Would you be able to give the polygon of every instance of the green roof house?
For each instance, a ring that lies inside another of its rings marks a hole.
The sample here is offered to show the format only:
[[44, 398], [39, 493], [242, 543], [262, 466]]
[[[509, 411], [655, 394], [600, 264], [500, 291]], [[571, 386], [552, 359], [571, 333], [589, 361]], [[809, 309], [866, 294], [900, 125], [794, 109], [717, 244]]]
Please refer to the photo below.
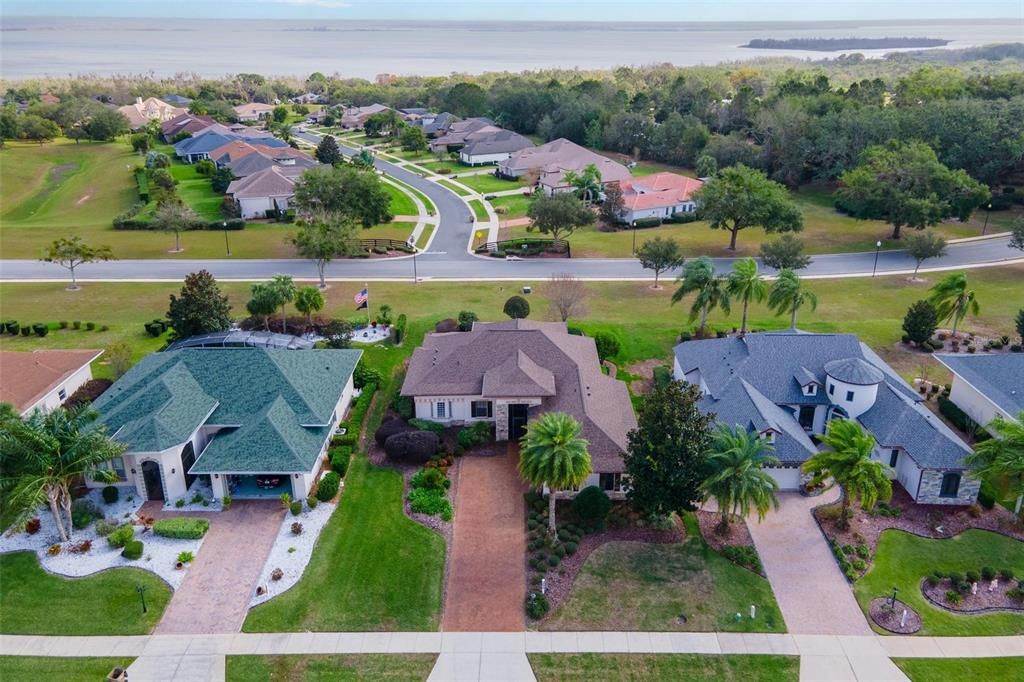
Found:
[[348, 409], [353, 393], [352, 375], [362, 353], [357, 350], [272, 350], [239, 346], [235, 348], [191, 348], [148, 355], [93, 403], [109, 433], [128, 447], [123, 457], [111, 463], [123, 486], [134, 486], [141, 497], [150, 500], [172, 500], [185, 497], [196, 478], [207, 477], [216, 498], [229, 494], [234, 498], [275, 497], [287, 491], [294, 499], [305, 499], [324, 460], [331, 436]]

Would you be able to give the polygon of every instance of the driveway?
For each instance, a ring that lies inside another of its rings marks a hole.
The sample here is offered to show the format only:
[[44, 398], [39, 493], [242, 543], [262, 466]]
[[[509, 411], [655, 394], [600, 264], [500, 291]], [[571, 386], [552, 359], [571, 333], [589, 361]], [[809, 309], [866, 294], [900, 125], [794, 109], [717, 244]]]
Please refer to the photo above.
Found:
[[442, 625], [443, 631], [524, 631], [525, 567], [524, 486], [517, 472], [518, 446], [511, 442], [503, 456], [465, 456], [460, 464], [452, 547]]
[[200, 549], [179, 589], [175, 592], [161, 620], [154, 630], [154, 634], [207, 634], [240, 632], [262, 569], [270, 552], [285, 512], [277, 500], [242, 500], [234, 502], [228, 511], [205, 514], [178, 514], [171, 512], [143, 512], [157, 518], [175, 516], [204, 516], [210, 519], [210, 528]]
[[746, 521], [790, 634], [871, 635], [871, 631], [847, 581], [840, 571], [826, 540], [811, 513], [812, 508], [838, 499], [838, 488], [817, 497], [809, 498], [796, 493], [779, 493], [780, 510], [770, 512], [760, 524], [754, 515]]

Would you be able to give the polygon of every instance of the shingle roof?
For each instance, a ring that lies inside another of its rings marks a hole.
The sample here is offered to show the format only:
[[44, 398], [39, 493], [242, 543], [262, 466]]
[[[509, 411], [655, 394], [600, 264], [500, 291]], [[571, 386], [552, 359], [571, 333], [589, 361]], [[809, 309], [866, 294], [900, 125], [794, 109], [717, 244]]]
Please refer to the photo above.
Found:
[[259, 116], [259, 114], [271, 112], [275, 107], [273, 105], [262, 103], [246, 103], [232, 107], [234, 111], [239, 117]]
[[884, 381], [884, 375], [880, 370], [864, 360], [856, 357], [851, 357], [829, 361], [824, 366], [825, 373], [835, 379], [842, 382], [857, 385], [874, 385]]
[[512, 131], [501, 130], [477, 137], [471, 137], [461, 151], [468, 155], [480, 155], [500, 153], [509, 153], [535, 146], [529, 139]]
[[287, 143], [263, 131], [244, 131], [234, 132], [229, 128], [220, 124], [214, 124], [183, 140], [174, 145], [175, 151], [178, 156], [193, 154], [208, 153], [234, 140], [247, 140], [251, 142], [254, 138], [259, 139], [259, 144], [269, 147], [278, 148], [290, 146]]
[[204, 115], [196, 115], [188, 113], [183, 113], [169, 120], [165, 121], [161, 124], [161, 132], [165, 138], [169, 139], [181, 132], [188, 132], [194, 135], [201, 130], [205, 129], [216, 123], [212, 117]]
[[113, 437], [127, 445], [129, 452], [155, 452], [180, 445], [201, 425], [228, 427], [217, 433], [191, 469], [193, 473], [228, 472], [306, 472], [311, 469], [329, 432], [336, 406], [362, 352], [355, 350], [269, 350], [258, 348], [191, 348], [148, 355], [93, 403]]
[[985, 355], [937, 354], [933, 356], [1013, 418], [1024, 409], [1024, 354], [1016, 353]]
[[579, 171], [591, 164], [595, 165], [601, 173], [601, 182], [621, 182], [632, 178], [629, 169], [615, 161], [590, 150], [563, 137], [540, 146], [523, 149], [512, 155], [510, 159], [500, 162], [499, 167], [512, 173], [536, 170], [541, 172], [540, 182], [548, 186], [557, 187], [562, 186], [564, 174], [567, 170]]
[[32, 406], [60, 384], [101, 355], [103, 350], [37, 350], [29, 352], [0, 351], [0, 401], [13, 404], [17, 412], [21, 413]]
[[[564, 323], [516, 320], [496, 323], [476, 323], [472, 331], [427, 335], [422, 346], [414, 351], [402, 390], [404, 396], [454, 396], [541, 397], [542, 404], [529, 410], [531, 418], [549, 410], [570, 413], [583, 424], [583, 437], [588, 440], [593, 469], [599, 472], [620, 472], [623, 467], [621, 454], [626, 449], [626, 433], [637, 426], [626, 384], [602, 373], [593, 338], [569, 335]], [[509, 380], [507, 387], [500, 384], [503, 379]]]
[[270, 165], [263, 170], [233, 181], [228, 186], [226, 193], [236, 199], [291, 196], [294, 191], [294, 185], [299, 176], [307, 169], [303, 166]]

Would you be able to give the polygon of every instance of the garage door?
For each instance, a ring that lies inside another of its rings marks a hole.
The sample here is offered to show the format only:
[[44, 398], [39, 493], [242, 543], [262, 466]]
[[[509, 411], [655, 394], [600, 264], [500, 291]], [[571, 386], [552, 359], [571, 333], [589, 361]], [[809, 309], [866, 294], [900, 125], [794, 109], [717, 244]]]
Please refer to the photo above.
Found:
[[779, 484], [780, 490], [785, 491], [794, 491], [798, 489], [800, 480], [800, 470], [797, 468], [766, 468], [765, 471], [771, 475]]

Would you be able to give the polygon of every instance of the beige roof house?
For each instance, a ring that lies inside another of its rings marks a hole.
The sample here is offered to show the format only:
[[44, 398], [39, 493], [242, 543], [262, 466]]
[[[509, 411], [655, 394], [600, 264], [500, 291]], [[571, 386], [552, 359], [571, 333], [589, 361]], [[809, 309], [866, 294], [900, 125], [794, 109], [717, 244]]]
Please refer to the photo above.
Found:
[[38, 350], [30, 352], [0, 351], [0, 402], [11, 403], [19, 414], [25, 414], [37, 408], [47, 411], [56, 408], [82, 385], [92, 378], [90, 364], [102, 354], [103, 350]]
[[341, 127], [346, 128], [358, 128], [363, 126], [368, 118], [374, 114], [390, 110], [390, 107], [378, 103], [365, 106], [351, 107], [344, 110], [340, 122]]
[[262, 103], [246, 103], [240, 105], [234, 106], [233, 109], [237, 117], [241, 121], [257, 121], [269, 117], [272, 113], [275, 107], [273, 105]]
[[531, 171], [539, 173], [540, 177], [539, 184], [549, 193], [560, 191], [568, 187], [564, 180], [565, 171], [582, 171], [586, 166], [594, 164], [600, 172], [602, 183], [621, 182], [632, 178], [629, 169], [619, 163], [563, 138], [559, 138], [540, 146], [522, 149], [514, 154], [508, 159], [498, 163], [498, 173], [507, 177], [518, 178]]
[[167, 121], [187, 112], [184, 108], [174, 106], [154, 97], [144, 99], [137, 97], [135, 103], [119, 107], [118, 111], [124, 115], [128, 121], [131, 128], [136, 129], [144, 126], [151, 120], [162, 122]]
[[288, 209], [294, 194], [294, 185], [299, 176], [306, 170], [306, 166], [273, 164], [262, 170], [232, 182], [225, 192], [237, 202], [241, 217], [247, 219], [266, 217], [268, 211], [283, 211]]

